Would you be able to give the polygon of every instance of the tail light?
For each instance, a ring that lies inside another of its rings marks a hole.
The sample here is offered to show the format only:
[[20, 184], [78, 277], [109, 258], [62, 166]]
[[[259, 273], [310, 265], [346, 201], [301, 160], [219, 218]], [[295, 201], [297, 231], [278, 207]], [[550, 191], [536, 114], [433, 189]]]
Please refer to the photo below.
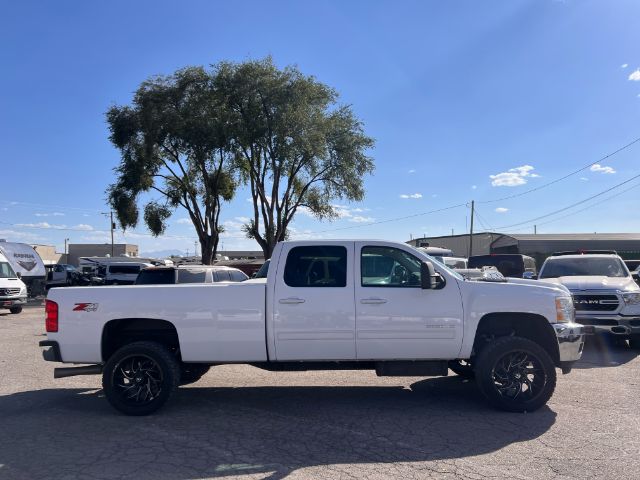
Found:
[[46, 300], [45, 307], [46, 319], [45, 324], [46, 328], [46, 332], [58, 332], [58, 304], [55, 302], [50, 300]]

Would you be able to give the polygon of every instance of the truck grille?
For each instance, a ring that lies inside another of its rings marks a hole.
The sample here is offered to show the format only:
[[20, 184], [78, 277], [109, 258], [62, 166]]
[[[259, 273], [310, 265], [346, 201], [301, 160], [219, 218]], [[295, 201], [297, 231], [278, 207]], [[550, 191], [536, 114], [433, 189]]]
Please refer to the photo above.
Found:
[[574, 304], [576, 311], [613, 311], [618, 309], [619, 303], [619, 298], [615, 295], [573, 295]]
[[18, 295], [20, 292], [20, 288], [0, 288], [0, 296], [7, 296]]

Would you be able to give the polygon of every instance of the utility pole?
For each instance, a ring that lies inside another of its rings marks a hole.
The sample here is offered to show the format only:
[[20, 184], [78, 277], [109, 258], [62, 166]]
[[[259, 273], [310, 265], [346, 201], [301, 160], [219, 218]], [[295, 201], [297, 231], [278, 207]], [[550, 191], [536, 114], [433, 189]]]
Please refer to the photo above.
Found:
[[452, 227], [451, 232], [451, 236], [454, 236], [454, 230]]
[[110, 217], [111, 243], [111, 256], [113, 259], [114, 255], [114, 229], [115, 225], [113, 221], [113, 212], [111, 209], [110, 213]]
[[65, 263], [68, 263], [68, 248], [67, 248], [69, 240], [70, 240], [69, 238], [65, 238], [64, 241], [64, 247]]
[[469, 249], [469, 253], [468, 257], [471, 257], [473, 252], [473, 238], [474, 216], [475, 204], [474, 200], [472, 200], [471, 204], [471, 208], [470, 229]]
[[534, 234], [537, 234], [537, 225], [534, 225]]

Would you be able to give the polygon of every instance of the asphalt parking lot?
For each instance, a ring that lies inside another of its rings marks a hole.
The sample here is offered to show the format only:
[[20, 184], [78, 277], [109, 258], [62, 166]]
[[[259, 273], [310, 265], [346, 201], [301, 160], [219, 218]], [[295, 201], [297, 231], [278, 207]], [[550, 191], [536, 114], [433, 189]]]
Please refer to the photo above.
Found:
[[115, 413], [102, 396], [99, 376], [53, 380], [53, 364], [42, 361], [38, 342], [43, 336], [43, 307], [28, 307], [20, 315], [0, 315], [0, 479], [104, 479], [123, 478], [156, 479], [248, 478], [256, 479], [447, 478], [640, 478], [640, 358], [626, 346], [590, 340], [583, 359], [570, 375], [560, 376], [556, 391], [548, 406], [534, 413], [512, 414], [495, 411], [486, 406], [474, 384], [454, 376], [439, 378], [379, 378], [368, 372], [269, 373], [247, 366], [215, 367], [196, 385], [181, 388], [169, 404], [156, 415], [134, 419]]

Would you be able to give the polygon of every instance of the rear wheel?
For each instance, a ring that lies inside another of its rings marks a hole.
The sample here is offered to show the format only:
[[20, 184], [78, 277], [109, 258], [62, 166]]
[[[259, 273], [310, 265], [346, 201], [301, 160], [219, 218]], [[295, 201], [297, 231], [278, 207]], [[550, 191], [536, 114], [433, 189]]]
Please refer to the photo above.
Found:
[[10, 313], [13, 314], [18, 314], [22, 312], [22, 306], [15, 306], [10, 308]]
[[457, 359], [448, 362], [448, 368], [458, 375], [464, 378], [473, 378], [475, 375], [474, 371], [474, 367], [471, 361], [467, 359]]
[[180, 368], [174, 356], [163, 346], [154, 342], [141, 341], [126, 345], [115, 352], [106, 363], [103, 372], [103, 388], [107, 399], [114, 408], [125, 414], [138, 416], [151, 414], [163, 406], [173, 392], [177, 387], [180, 380]]
[[208, 372], [211, 366], [204, 364], [196, 364], [182, 363], [180, 366], [181, 375], [180, 380], [180, 385], [186, 385], [190, 384], [195, 383], [200, 380], [200, 378]]
[[478, 356], [475, 371], [479, 388], [483, 394], [494, 407], [505, 411], [518, 412], [535, 411], [546, 403], [552, 395], [556, 384], [556, 373], [554, 364], [548, 353], [537, 344], [527, 339], [519, 337], [502, 337], [485, 346]]

